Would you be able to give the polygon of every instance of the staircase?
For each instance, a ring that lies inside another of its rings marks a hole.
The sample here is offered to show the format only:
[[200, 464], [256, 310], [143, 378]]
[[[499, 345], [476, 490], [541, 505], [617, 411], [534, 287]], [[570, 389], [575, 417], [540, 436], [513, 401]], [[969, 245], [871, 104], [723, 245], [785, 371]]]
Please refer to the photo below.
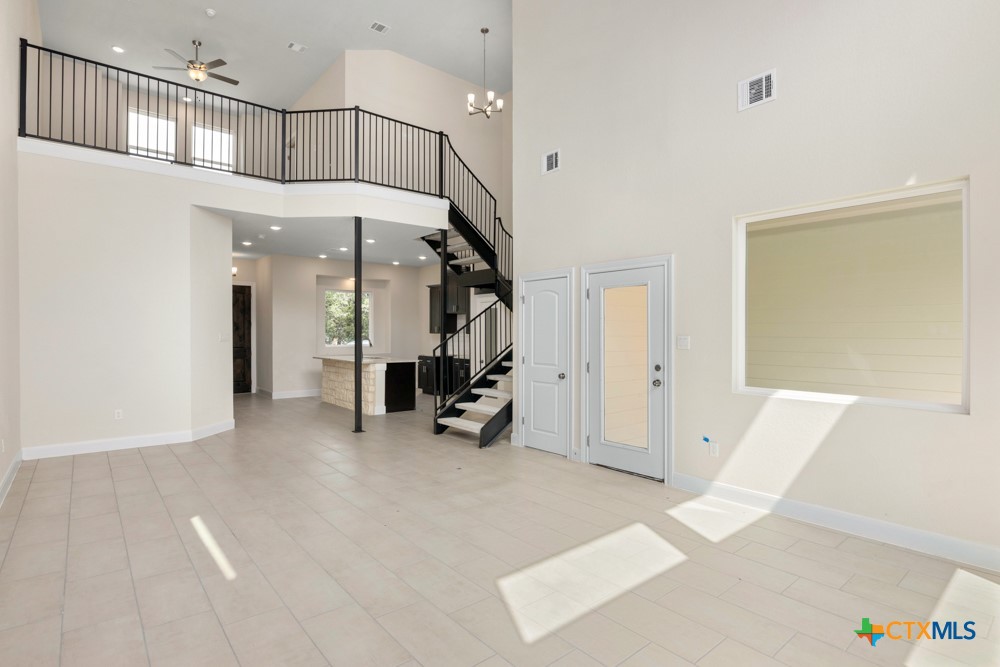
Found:
[[489, 225], [476, 225], [453, 200], [449, 213], [449, 230], [443, 242], [440, 234], [429, 235], [423, 239], [446, 264], [445, 279], [465, 288], [478, 288], [479, 293], [490, 292], [496, 295], [496, 301], [444, 340], [433, 352], [440, 374], [436, 381], [433, 432], [440, 434], [450, 428], [470, 433], [478, 437], [480, 448], [491, 445], [512, 422], [513, 385], [512, 330], [511, 238], [498, 217]]

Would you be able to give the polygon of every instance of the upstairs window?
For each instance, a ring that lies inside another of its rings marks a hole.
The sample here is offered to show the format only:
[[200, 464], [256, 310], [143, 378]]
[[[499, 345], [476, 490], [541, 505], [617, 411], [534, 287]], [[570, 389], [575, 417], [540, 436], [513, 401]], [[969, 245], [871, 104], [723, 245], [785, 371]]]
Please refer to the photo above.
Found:
[[128, 114], [127, 136], [128, 152], [133, 155], [172, 161], [176, 159], [176, 122], [168, 117], [160, 116], [139, 109], [129, 109]]
[[878, 404], [968, 412], [967, 215], [968, 182], [963, 180], [777, 213], [741, 217], [736, 220], [737, 248], [736, 391], [793, 398]]
[[196, 166], [227, 171], [233, 171], [233, 155], [232, 136], [230, 132], [199, 125], [195, 125], [192, 134], [192, 163]]

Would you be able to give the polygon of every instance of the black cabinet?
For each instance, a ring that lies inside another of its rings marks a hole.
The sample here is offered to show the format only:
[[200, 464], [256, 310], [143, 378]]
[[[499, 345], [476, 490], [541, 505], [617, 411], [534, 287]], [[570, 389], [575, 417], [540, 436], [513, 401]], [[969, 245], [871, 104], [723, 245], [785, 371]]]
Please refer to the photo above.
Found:
[[[457, 315], [468, 315], [470, 302], [469, 289], [458, 285], [453, 280], [446, 283], [445, 320], [445, 333], [454, 333], [458, 328]], [[441, 334], [441, 305], [442, 293], [440, 285], [429, 285], [430, 294], [429, 305], [429, 320], [430, 324], [429, 333]]]
[[[418, 356], [417, 371], [417, 379], [418, 387], [424, 394], [434, 394], [435, 384], [441, 384], [439, 358], [428, 355]], [[446, 367], [448, 374], [444, 380], [448, 394], [469, 380], [470, 365], [468, 359], [449, 356], [446, 361]]]
[[435, 382], [435, 378], [437, 378], [438, 368], [435, 357], [422, 355], [418, 357], [417, 372], [417, 378], [418, 388], [425, 394], [434, 394]]
[[416, 377], [413, 362], [390, 362], [386, 364], [385, 383], [385, 405], [387, 413], [410, 410], [415, 410], [415, 388], [414, 384]]
[[450, 388], [454, 390], [460, 387], [469, 380], [470, 364], [468, 358], [452, 357], [450, 361]]

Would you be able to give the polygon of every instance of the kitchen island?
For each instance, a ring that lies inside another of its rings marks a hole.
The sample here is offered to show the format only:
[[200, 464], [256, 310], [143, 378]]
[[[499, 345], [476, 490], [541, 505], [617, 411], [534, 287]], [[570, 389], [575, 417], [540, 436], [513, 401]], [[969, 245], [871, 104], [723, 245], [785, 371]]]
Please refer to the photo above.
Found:
[[[415, 409], [416, 385], [416, 359], [398, 358], [389, 356], [365, 355], [362, 362], [362, 415], [381, 415], [391, 412]], [[334, 356], [318, 356], [313, 358], [323, 361], [321, 398], [325, 402], [352, 410], [355, 406], [354, 383], [355, 360], [353, 355], [338, 355]]]

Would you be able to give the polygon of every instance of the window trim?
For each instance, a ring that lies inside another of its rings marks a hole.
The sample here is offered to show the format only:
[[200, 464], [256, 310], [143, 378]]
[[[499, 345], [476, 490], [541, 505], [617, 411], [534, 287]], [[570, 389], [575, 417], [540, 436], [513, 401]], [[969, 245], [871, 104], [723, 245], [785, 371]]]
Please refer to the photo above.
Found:
[[[319, 285], [319, 310], [320, 336], [319, 345], [320, 349], [326, 351], [353, 350], [355, 346], [354, 342], [337, 345], [326, 345], [326, 302], [325, 298], [327, 292], [339, 292], [354, 295], [355, 291], [351, 289], [343, 289], [331, 286]], [[362, 348], [375, 349], [371, 341], [371, 336], [375, 326], [375, 297], [374, 290], [362, 288], [362, 300], [367, 294], [370, 303], [368, 344], [362, 341]]]
[[[858, 404], [970, 415], [970, 292], [969, 287], [970, 249], [969, 177], [883, 191], [857, 197], [829, 201], [798, 207], [734, 216], [733, 221], [733, 360], [732, 391], [738, 394], [838, 404]], [[962, 201], [963, 292], [963, 357], [962, 404], [939, 403], [897, 399], [746, 386], [746, 312], [747, 226], [753, 223], [800, 215], [820, 214], [852, 207], [884, 203], [921, 196], [958, 192]]]

